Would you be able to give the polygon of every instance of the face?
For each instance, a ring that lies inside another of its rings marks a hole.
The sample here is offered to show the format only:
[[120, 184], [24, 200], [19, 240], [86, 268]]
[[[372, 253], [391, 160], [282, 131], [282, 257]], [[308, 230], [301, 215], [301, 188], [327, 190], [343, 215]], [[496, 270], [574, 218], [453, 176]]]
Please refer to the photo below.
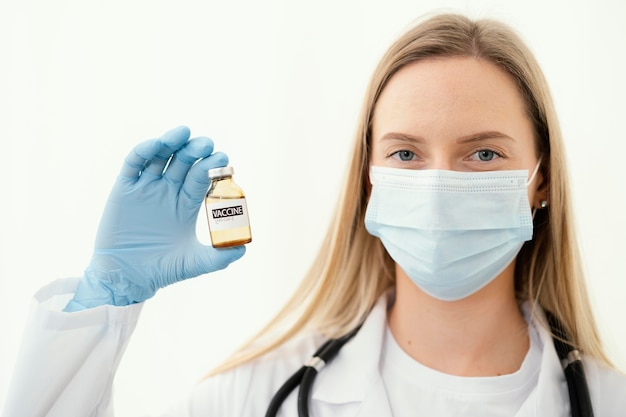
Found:
[[[532, 124], [526, 112], [523, 99], [513, 80], [495, 65], [483, 60], [469, 58], [447, 58], [417, 62], [405, 66], [392, 77], [384, 88], [374, 111], [372, 125], [372, 152], [370, 164], [380, 166], [408, 169], [438, 169], [460, 171], [528, 170], [530, 176], [538, 161]], [[529, 187], [529, 200], [534, 207], [539, 207], [546, 194], [538, 186], [543, 182], [539, 172]]]

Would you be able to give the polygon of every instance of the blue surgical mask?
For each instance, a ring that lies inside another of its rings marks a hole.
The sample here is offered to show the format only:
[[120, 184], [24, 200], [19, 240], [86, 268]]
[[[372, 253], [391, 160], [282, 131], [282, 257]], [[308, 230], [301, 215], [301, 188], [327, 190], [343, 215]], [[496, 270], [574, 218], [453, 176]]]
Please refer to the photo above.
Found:
[[441, 170], [413, 170], [372, 166], [370, 170], [372, 188], [364, 223], [369, 233], [380, 238], [388, 253], [418, 287], [431, 296], [441, 300], [452, 301], [462, 299], [476, 292], [488, 284], [504, 270], [516, 256], [524, 242], [532, 239], [533, 225], [527, 190], [539, 167], [539, 162], [528, 180], [528, 170], [476, 172], [461, 172]]

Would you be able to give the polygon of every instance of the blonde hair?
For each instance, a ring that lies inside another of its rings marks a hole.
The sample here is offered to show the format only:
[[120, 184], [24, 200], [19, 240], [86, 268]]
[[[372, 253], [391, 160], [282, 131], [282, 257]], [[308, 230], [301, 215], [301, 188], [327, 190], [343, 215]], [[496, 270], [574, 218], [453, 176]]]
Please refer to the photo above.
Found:
[[475, 57], [495, 64], [515, 80], [524, 98], [529, 117], [534, 126], [538, 154], [542, 155], [541, 171], [548, 191], [549, 205], [547, 209], [536, 211], [534, 239], [525, 244], [516, 259], [515, 286], [519, 298], [532, 301], [560, 319], [573, 344], [582, 352], [610, 364], [601, 344], [585, 288], [574, 229], [564, 148], [557, 118], [546, 81], [533, 55], [518, 36], [507, 25], [491, 20], [473, 21], [463, 15], [445, 14], [429, 18], [406, 32], [386, 52], [375, 71], [368, 87], [359, 120], [350, 164], [334, 219], [316, 258], [300, 287], [273, 320], [231, 358], [211, 373], [222, 372], [263, 355], [305, 330], [313, 330], [327, 337], [338, 337], [347, 333], [363, 321], [379, 297], [395, 283], [394, 263], [386, 252], [379, 239], [372, 236], [365, 230], [364, 217], [368, 198], [369, 182], [368, 175], [371, 141], [370, 133], [373, 112], [381, 92], [390, 78], [402, 67], [413, 62], [435, 57]]

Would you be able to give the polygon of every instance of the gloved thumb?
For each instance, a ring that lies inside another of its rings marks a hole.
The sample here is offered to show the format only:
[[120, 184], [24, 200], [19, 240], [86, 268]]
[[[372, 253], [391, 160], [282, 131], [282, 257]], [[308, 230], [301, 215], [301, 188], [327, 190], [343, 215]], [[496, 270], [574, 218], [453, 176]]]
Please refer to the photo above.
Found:
[[243, 245], [229, 248], [222, 248], [218, 249], [198, 243], [198, 246], [187, 253], [185, 259], [179, 258], [171, 262], [166, 262], [162, 266], [162, 270], [169, 270], [173, 273], [164, 273], [158, 274], [155, 278], [157, 288], [162, 288], [177, 282], [220, 270], [225, 269], [228, 265], [242, 257], [245, 253], [246, 249]]
[[204, 258], [207, 272], [210, 272], [225, 269], [228, 265], [242, 257], [246, 251], [246, 247], [243, 245], [226, 248], [214, 248], [210, 246], [204, 246], [206, 255]]

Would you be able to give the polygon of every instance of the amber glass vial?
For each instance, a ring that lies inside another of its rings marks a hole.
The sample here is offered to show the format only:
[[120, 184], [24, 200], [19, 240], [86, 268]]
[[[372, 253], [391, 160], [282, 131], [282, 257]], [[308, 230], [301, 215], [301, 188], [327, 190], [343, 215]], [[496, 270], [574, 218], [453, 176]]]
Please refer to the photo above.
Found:
[[211, 180], [211, 184], [205, 199], [205, 204], [211, 239], [213, 247], [220, 248], [235, 246], [251, 242], [251, 232], [245, 196], [242, 189], [232, 179], [234, 168], [229, 166], [209, 170], [208, 175]]

